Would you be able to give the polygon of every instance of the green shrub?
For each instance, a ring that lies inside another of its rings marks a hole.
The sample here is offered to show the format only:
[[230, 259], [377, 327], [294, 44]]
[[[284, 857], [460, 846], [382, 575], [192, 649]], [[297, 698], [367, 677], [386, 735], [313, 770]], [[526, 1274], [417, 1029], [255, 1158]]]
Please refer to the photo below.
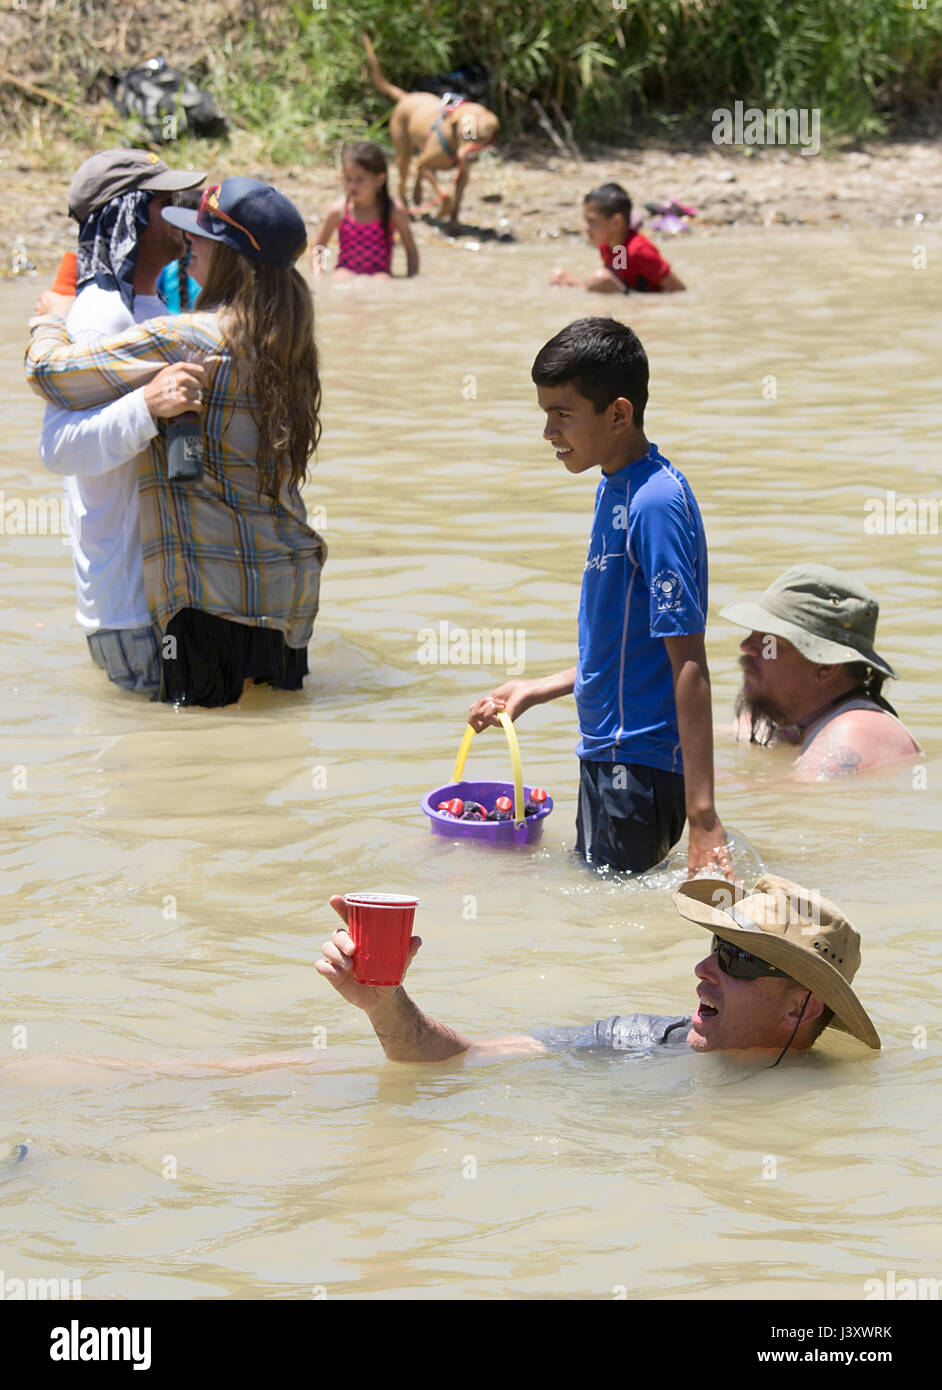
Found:
[[[201, 11], [207, 43], [199, 54], [174, 30], [193, 17], [182, 0], [162, 0], [159, 17], [143, 0], [96, 0], [96, 23], [106, 31], [110, 18], [141, 12], [140, 28], [125, 31], [146, 36], [150, 50], [203, 78], [236, 126], [261, 133], [268, 158], [299, 160], [315, 157], [345, 135], [381, 131], [391, 104], [370, 82], [360, 35], [369, 32], [387, 77], [407, 90], [420, 75], [441, 74], [470, 61], [487, 65], [494, 77], [492, 104], [501, 118], [504, 139], [535, 129], [534, 98], [560, 126], [568, 118], [577, 138], [619, 141], [655, 123], [709, 139], [712, 110], [742, 100], [746, 105], [820, 108], [825, 141], [884, 133], [915, 112], [939, 107], [942, 84], [942, 2], [935, 0], [916, 10], [917, 0], [608, 0], [428, 0], [403, 6], [399, 0], [295, 0], [287, 5], [249, 0], [241, 7], [212, 0]], [[102, 94], [105, 66], [96, 67], [87, 46], [76, 50], [77, 0], [61, 0], [46, 13], [45, 66], [89, 96]]]

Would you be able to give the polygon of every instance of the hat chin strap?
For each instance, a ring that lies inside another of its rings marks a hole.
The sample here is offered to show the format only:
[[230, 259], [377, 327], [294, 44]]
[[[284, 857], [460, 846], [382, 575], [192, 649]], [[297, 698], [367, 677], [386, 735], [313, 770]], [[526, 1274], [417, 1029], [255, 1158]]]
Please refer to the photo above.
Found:
[[803, 1003], [796, 1024], [788, 1041], [776, 1060], [768, 1069], [772, 1069], [778, 1065], [791, 1045], [802, 1021], [803, 1016], [808, 1003], [811, 997], [812, 991], [809, 990]]

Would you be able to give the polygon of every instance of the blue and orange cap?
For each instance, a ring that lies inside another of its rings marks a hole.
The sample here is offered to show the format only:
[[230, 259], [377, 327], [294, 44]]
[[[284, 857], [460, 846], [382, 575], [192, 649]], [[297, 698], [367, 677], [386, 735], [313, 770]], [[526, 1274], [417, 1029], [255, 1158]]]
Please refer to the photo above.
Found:
[[292, 266], [305, 249], [307, 242], [306, 227], [299, 211], [289, 199], [268, 184], [246, 177], [236, 177], [206, 188], [198, 210], [169, 207], [162, 209], [163, 218], [190, 235], [224, 243], [239, 254], [268, 265], [286, 269]]

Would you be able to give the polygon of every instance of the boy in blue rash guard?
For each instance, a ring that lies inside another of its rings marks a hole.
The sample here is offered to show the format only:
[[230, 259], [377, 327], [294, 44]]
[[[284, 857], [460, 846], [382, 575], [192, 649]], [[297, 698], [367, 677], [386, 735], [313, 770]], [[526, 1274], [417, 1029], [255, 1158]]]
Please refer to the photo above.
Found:
[[578, 665], [542, 679], [509, 681], [470, 707], [469, 721], [476, 731], [495, 723], [501, 709], [514, 720], [529, 707], [574, 692], [580, 722], [580, 779], [576, 848], [587, 862], [640, 873], [662, 861], [689, 821], [689, 869], [692, 874], [710, 866], [731, 873], [725, 833], [714, 806], [711, 696], [704, 644], [707, 606], [707, 550], [702, 520], [689, 483], [647, 439], [642, 428], [648, 393], [648, 363], [641, 343], [631, 329], [614, 319], [586, 318], [567, 326], [541, 349], [531, 374], [547, 423], [543, 433], [570, 474], [602, 468], [580, 599]]

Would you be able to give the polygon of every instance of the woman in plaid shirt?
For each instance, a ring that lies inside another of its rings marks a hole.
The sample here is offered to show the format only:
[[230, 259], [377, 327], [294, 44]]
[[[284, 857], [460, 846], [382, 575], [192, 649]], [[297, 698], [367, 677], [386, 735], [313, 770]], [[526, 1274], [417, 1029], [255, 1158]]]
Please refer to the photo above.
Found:
[[140, 456], [139, 496], [144, 575], [150, 611], [162, 642], [161, 700], [211, 706], [234, 703], [250, 680], [298, 690], [308, 672], [307, 649], [318, 607], [320, 574], [327, 552], [323, 539], [309, 527], [300, 489], [319, 436], [321, 396], [311, 294], [295, 265], [307, 245], [305, 224], [294, 204], [267, 184], [237, 177], [205, 192], [199, 210], [165, 207], [162, 215], [192, 238], [193, 260], [204, 288], [195, 313], [153, 320], [94, 344], [71, 343], [63, 320], [51, 314], [33, 319], [26, 365], [30, 385], [56, 405], [79, 410], [101, 405], [143, 385], [169, 362], [188, 362], [193, 369], [173, 385], [179, 413], [200, 410], [204, 468], [201, 481], [169, 481], [166, 436], [160, 433]]

